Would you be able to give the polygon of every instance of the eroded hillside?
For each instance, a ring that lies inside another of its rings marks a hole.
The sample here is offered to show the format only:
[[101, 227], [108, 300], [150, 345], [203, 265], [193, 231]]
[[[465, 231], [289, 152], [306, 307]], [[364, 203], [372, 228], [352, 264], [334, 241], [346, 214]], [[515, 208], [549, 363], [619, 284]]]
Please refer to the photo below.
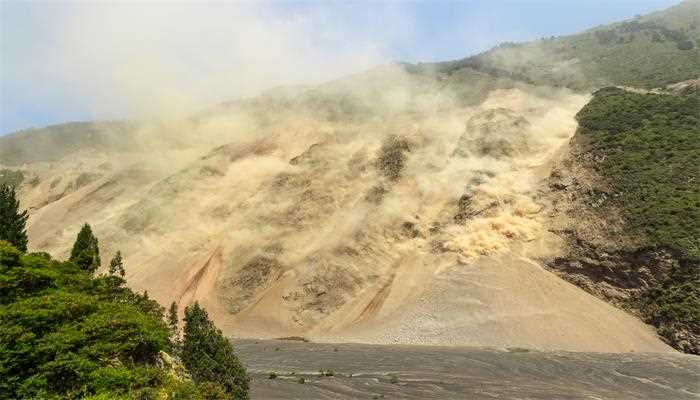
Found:
[[[229, 335], [257, 337], [306, 336], [314, 339], [368, 342], [510, 346], [593, 351], [671, 351], [642, 320], [655, 325], [668, 344], [697, 353], [697, 237], [692, 217], [697, 214], [697, 95], [685, 90], [696, 86], [700, 45], [697, 18], [699, 2], [691, 0], [657, 13], [563, 37], [500, 46], [482, 54], [444, 63], [387, 65], [313, 87], [279, 88], [252, 98], [229, 102], [189, 117], [171, 116], [155, 122], [74, 123], [21, 132], [0, 138], [0, 181], [19, 185], [23, 204], [30, 209], [30, 247], [65, 257], [80, 226], [88, 221], [104, 244], [105, 259], [119, 249], [125, 255], [128, 283], [166, 305], [175, 300], [182, 308], [198, 299]], [[625, 89], [606, 89], [591, 97], [590, 92], [608, 84]]]
[[570, 149], [553, 171], [550, 181], [554, 206], [551, 221], [553, 229], [567, 240], [567, 254], [548, 262], [549, 267], [565, 278], [599, 297], [630, 311], [656, 326], [666, 341], [682, 351], [698, 354], [700, 347], [700, 190], [697, 184], [700, 127], [697, 79], [650, 92], [637, 89], [605, 88], [596, 92], [594, 98], [576, 115], [581, 127], [571, 141]]
[[[642, 322], [547, 272], [542, 264], [564, 253], [564, 240], [550, 231], [547, 219], [551, 209], [545, 181], [577, 127], [574, 116], [589, 98], [566, 89], [541, 88], [495, 80], [491, 89], [467, 98], [462, 85], [408, 72], [398, 66], [388, 66], [322, 86], [230, 104], [178, 123], [133, 127], [119, 148], [89, 145], [59, 160], [29, 161], [20, 167], [27, 179], [21, 194], [32, 211], [29, 233], [32, 247], [65, 255], [79, 226], [87, 220], [101, 240], [125, 255], [128, 282], [164, 304], [177, 300], [181, 307], [198, 299], [229, 335], [259, 337], [306, 336], [317, 339], [371, 342], [513, 346], [598, 351], [663, 351], [670, 350]], [[100, 133], [111, 139], [117, 134], [106, 129]]]

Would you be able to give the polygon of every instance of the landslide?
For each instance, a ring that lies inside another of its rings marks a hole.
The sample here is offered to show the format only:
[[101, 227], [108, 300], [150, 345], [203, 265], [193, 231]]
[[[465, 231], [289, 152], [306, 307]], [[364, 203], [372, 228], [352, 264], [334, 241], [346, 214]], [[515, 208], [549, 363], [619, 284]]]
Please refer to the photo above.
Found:
[[700, 350], [700, 187], [698, 183], [698, 162], [700, 158], [700, 122], [697, 79], [653, 91], [612, 87], [598, 90], [592, 99], [576, 116], [580, 126], [572, 139], [567, 153], [551, 174], [549, 184], [554, 194], [555, 211], [552, 216], [552, 229], [567, 239], [567, 255], [553, 259], [547, 266], [566, 279], [591, 293], [636, 315], [655, 327], [666, 342], [682, 351], [697, 354]]

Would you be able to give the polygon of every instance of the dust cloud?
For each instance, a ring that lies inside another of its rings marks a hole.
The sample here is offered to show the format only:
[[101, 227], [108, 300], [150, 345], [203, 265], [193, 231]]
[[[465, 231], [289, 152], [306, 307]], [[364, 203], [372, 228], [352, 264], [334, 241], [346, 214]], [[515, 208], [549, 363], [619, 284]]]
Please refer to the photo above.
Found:
[[[108, 255], [120, 248], [126, 256], [128, 282], [164, 303], [201, 301], [229, 332], [267, 336], [339, 329], [375, 318], [430, 287], [431, 278], [455, 263], [469, 265], [481, 257], [507, 253], [520, 244], [539, 240], [547, 234], [538, 188], [554, 155], [575, 131], [574, 115], [588, 97], [562, 89], [553, 89], [544, 95], [522, 84], [492, 91], [477, 106], [465, 106], [454, 86], [429, 75], [411, 74], [398, 65], [387, 65], [313, 87], [271, 91], [253, 98], [226, 103], [202, 113], [138, 124], [121, 139], [130, 142], [126, 149], [83, 150], [55, 164], [34, 166], [43, 183], [25, 193], [35, 210], [29, 223], [33, 246], [61, 254], [67, 252], [75, 232], [56, 228], [90, 221]], [[95, 180], [79, 187], [69, 182], [80, 171], [94, 171]], [[64, 175], [64, 182], [51, 189], [59, 170]], [[358, 305], [366, 301], [373, 305], [366, 310]]]
[[[14, 68], [8, 71], [18, 88], [70, 109], [78, 104], [96, 120], [124, 118], [154, 120], [175, 119], [231, 99], [248, 97], [280, 85], [313, 85], [344, 75], [387, 62], [385, 44], [405, 34], [407, 20], [395, 6], [374, 5], [375, 17], [367, 16], [369, 25], [382, 27], [382, 32], [370, 28], [363, 35], [352, 31], [353, 41], [342, 40], [355, 26], [333, 23], [334, 7], [318, 4], [312, 12], [281, 12], [278, 6], [264, 2], [236, 2], [216, 5], [187, 2], [172, 4], [118, 2], [109, 4], [93, 3], [18, 5], [12, 8], [13, 16], [38, 29], [30, 31], [24, 27], [11, 27], [22, 34], [7, 43], [6, 55], [12, 58]], [[391, 26], [372, 22], [383, 18], [394, 20]]]
[[[118, 249], [125, 255], [128, 283], [163, 303], [200, 301], [229, 335], [274, 337], [304, 334], [327, 337], [380, 321], [417, 302], [419, 294], [431, 292], [433, 282], [455, 266], [468, 270], [487, 258], [513, 254], [512, 260], [526, 256], [517, 250], [548, 239], [545, 207], [539, 191], [556, 155], [576, 130], [575, 114], [589, 97], [566, 89], [543, 89], [513, 82], [494, 84], [474, 98], [465, 98], [464, 83], [453, 77], [409, 72], [403, 65], [387, 64], [381, 50], [368, 41], [345, 49], [343, 55], [326, 60], [325, 49], [301, 41], [312, 27], [306, 20], [280, 21], [266, 18], [256, 6], [234, 8], [236, 24], [223, 17], [208, 20], [206, 26], [185, 24], [200, 17], [188, 7], [173, 8], [172, 15], [154, 15], [155, 8], [117, 5], [111, 14], [88, 7], [80, 12], [93, 14], [79, 30], [64, 32], [57, 51], [74, 53], [77, 65], [107, 64], [100, 77], [86, 70], [85, 96], [103, 97], [105, 87], [126, 103], [96, 102], [96, 115], [102, 115], [99, 107], [127, 109], [142, 118], [127, 129], [101, 128], [101, 134], [120, 146], [82, 148], [59, 161], [34, 163], [23, 167], [39, 178], [39, 185], [23, 188], [23, 197], [32, 209], [29, 232], [32, 247], [60, 255], [67, 254], [77, 229], [88, 220], [103, 246], [104, 260]], [[191, 48], [194, 59], [213, 54], [206, 66], [179, 62], [158, 44], [170, 40]], [[308, 83], [269, 90], [271, 81]], [[183, 26], [183, 36], [162, 38], [173, 26]], [[211, 48], [199, 48], [198, 36], [212, 38]], [[58, 66], [57, 75], [77, 72], [73, 66]], [[333, 80], [329, 78], [359, 70], [365, 71]], [[121, 23], [128, 20], [135, 29], [125, 31]], [[99, 46], [82, 38], [97, 35]], [[327, 35], [339, 35], [326, 25]], [[239, 99], [219, 104], [221, 98]]]

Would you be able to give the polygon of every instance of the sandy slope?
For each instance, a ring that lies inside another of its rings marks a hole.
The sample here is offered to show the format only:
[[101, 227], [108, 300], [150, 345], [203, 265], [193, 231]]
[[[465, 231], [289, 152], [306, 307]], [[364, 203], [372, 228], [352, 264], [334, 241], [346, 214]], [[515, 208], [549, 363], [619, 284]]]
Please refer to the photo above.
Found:
[[[306, 98], [285, 103], [264, 98], [254, 105], [227, 108], [177, 126], [147, 127], [133, 136], [142, 139], [130, 154], [82, 151], [56, 163], [24, 165], [25, 170], [41, 179], [37, 186], [23, 188], [24, 202], [32, 207], [29, 232], [32, 247], [65, 256], [80, 225], [89, 220], [101, 241], [104, 261], [120, 248], [125, 256], [129, 284], [166, 304], [176, 300], [182, 307], [196, 300], [202, 302], [228, 335], [270, 337], [305, 335], [321, 340], [512, 346], [593, 351], [670, 351], [644, 324], [541, 269], [541, 261], [559, 254], [559, 240], [548, 232], [546, 195], [540, 182], [550, 171], [554, 157], [575, 131], [574, 115], [588, 97], [565, 91], [494, 90], [478, 107], [462, 107], [447, 93], [402, 76], [395, 80], [369, 79], [361, 85], [325, 85]], [[343, 99], [332, 110], [327, 99]], [[398, 71], [381, 71], [379, 78]], [[392, 82], [383, 89], [377, 82]]]
[[[654, 331], [629, 315], [561, 280], [530, 260], [507, 254], [494, 257], [486, 257], [468, 266], [456, 265], [435, 277], [427, 290], [415, 298], [395, 304], [392, 311], [383, 312], [376, 319], [339, 332], [338, 340], [379, 343], [405, 343], [443, 345], [506, 346], [547, 349], [581, 350], [601, 352], [636, 351], [670, 351], [669, 347], [659, 341]], [[387, 303], [394, 301], [390, 293]]]

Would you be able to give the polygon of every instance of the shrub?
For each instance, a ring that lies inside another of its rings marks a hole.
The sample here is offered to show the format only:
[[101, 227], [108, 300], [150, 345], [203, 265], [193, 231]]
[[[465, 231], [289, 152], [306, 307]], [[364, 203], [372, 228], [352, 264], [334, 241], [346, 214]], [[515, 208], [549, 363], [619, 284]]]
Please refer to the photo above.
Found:
[[376, 163], [376, 166], [380, 174], [386, 177], [391, 181], [396, 181], [400, 178], [405, 167], [405, 162], [407, 158], [405, 153], [410, 152], [410, 146], [408, 141], [404, 138], [395, 135], [391, 135], [385, 139], [379, 151]]
[[[659, 249], [670, 252], [677, 261], [667, 279], [642, 290], [635, 302], [643, 319], [657, 327], [667, 342], [684, 351], [695, 353], [700, 351], [696, 338], [700, 336], [700, 189], [698, 183], [698, 164], [700, 160], [698, 137], [700, 130], [700, 99], [692, 91], [680, 96], [632, 93], [616, 88], [605, 88], [596, 92], [594, 97], [577, 115], [582, 134], [590, 140], [590, 152], [603, 161], [595, 166], [603, 177], [609, 182], [612, 192], [600, 206], [604, 211], [607, 205], [621, 210], [628, 233], [639, 240], [640, 248], [652, 251]], [[690, 336], [690, 340], [678, 339]]]
[[678, 96], [630, 93], [616, 88], [605, 88], [596, 92], [594, 97], [577, 115], [582, 134], [590, 139], [592, 151], [601, 155], [604, 161], [597, 166], [601, 174], [610, 181], [615, 194], [608, 197], [607, 202], [621, 208], [630, 232], [641, 238], [644, 246], [669, 248], [685, 257], [700, 259], [700, 191], [697, 181], [697, 166], [700, 159], [700, 148], [697, 144], [700, 121], [700, 102], [697, 96]]

